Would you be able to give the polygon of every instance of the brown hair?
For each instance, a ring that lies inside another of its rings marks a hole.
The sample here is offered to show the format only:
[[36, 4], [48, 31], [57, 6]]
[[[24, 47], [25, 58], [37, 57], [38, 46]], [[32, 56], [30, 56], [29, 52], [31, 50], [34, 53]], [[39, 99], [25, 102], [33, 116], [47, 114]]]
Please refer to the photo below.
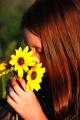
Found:
[[[77, 1], [75, 0], [75, 2], [71, 0], [37, 0], [27, 12], [27, 13], [24, 14], [23, 19], [21, 24], [21, 28], [23, 29], [27, 28], [30, 31], [37, 35], [41, 38], [41, 40], [45, 54], [48, 66], [49, 77], [50, 79], [50, 83], [52, 94], [52, 96], [53, 106], [56, 118], [61, 120], [66, 116], [68, 115], [68, 119], [73, 116], [74, 112], [78, 117], [79, 107], [79, 103], [80, 83], [80, 3], [77, 4]], [[73, 110], [72, 109], [73, 103], [74, 105], [74, 106]], [[70, 117], [68, 114], [65, 113], [70, 113]], [[59, 115], [59, 118], [57, 118], [57, 115]], [[73, 111], [72, 114], [71, 111]]]

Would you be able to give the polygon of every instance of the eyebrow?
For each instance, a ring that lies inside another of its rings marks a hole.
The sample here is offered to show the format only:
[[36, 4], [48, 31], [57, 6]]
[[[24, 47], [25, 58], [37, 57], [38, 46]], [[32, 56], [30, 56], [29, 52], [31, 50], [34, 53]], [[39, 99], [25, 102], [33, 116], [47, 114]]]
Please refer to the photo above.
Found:
[[36, 48], [37, 49], [41, 49], [40, 53], [44, 53], [44, 51], [42, 47], [34, 46], [30, 46]]
[[29, 47], [38, 48], [42, 49], [42, 47], [38, 46], [31, 45], [33, 46], [29, 45], [31, 46]]

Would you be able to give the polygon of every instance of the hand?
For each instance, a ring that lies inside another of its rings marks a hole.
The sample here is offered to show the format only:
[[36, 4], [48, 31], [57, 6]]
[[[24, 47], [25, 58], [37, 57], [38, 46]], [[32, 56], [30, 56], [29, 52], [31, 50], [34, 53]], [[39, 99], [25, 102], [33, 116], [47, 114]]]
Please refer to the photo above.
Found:
[[9, 93], [7, 97], [7, 101], [14, 110], [18, 113], [19, 113], [19, 114], [23, 119], [28, 120], [47, 120], [46, 116], [45, 116], [39, 103], [34, 93], [35, 92], [29, 91], [31, 90], [26, 90], [25, 87], [25, 80], [23, 79], [21, 79], [15, 76], [15, 78], [14, 76], [11, 80], [11, 86], [9, 90]]

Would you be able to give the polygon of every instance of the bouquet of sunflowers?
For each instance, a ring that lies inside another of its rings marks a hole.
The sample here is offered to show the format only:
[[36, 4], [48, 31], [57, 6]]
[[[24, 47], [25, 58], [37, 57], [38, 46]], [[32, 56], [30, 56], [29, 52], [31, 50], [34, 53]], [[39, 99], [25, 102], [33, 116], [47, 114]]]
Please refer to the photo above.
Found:
[[26, 76], [27, 77], [25, 77], [27, 81], [26, 88], [27, 89], [29, 89], [33, 91], [35, 89], [37, 92], [40, 88], [41, 90], [40, 83], [42, 82], [42, 78], [45, 72], [45, 68], [43, 66], [42, 68], [42, 63], [37, 62], [37, 59], [34, 55], [33, 57], [33, 52], [31, 51], [29, 51], [29, 47], [27, 45], [23, 50], [20, 46], [19, 49], [15, 49], [15, 54], [13, 54], [10, 56], [10, 60], [8, 62], [4, 62], [0, 64], [0, 76], [2, 76], [6, 74], [7, 74], [12, 71], [17, 73], [17, 76], [21, 78], [23, 78], [25, 73]]
[[[10, 56], [10, 60], [8, 62], [4, 62], [0, 64], [0, 77], [6, 74], [7, 74], [12, 71], [15, 73], [17, 73], [17, 76], [21, 78], [24, 78], [24, 75], [26, 75], [25, 80], [27, 80], [26, 89], [30, 89], [32, 91], [35, 89], [37, 92], [40, 88], [41, 90], [40, 83], [42, 82], [42, 78], [45, 72], [45, 68], [43, 66], [42, 68], [42, 63], [37, 62], [37, 59], [34, 55], [33, 57], [33, 52], [31, 51], [29, 51], [29, 47], [27, 45], [23, 50], [20, 46], [19, 49], [15, 49], [15, 54], [13, 54]], [[16, 120], [18, 120], [18, 114], [16, 114]]]

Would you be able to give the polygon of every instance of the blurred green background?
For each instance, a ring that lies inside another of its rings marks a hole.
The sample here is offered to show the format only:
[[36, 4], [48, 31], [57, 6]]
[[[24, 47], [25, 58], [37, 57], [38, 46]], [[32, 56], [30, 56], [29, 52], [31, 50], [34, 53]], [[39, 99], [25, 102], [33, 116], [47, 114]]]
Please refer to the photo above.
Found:
[[[21, 44], [25, 44], [23, 42], [23, 36], [21, 31], [20, 30], [20, 25], [23, 14], [29, 7], [33, 4], [34, 0], [0, 0], [0, 64], [5, 57], [7, 59], [13, 51], [13, 50], [19, 46], [21, 46]], [[10, 75], [5, 76], [1, 77], [0, 78], [0, 99], [5, 98], [6, 96], [6, 82], [10, 77]]]

